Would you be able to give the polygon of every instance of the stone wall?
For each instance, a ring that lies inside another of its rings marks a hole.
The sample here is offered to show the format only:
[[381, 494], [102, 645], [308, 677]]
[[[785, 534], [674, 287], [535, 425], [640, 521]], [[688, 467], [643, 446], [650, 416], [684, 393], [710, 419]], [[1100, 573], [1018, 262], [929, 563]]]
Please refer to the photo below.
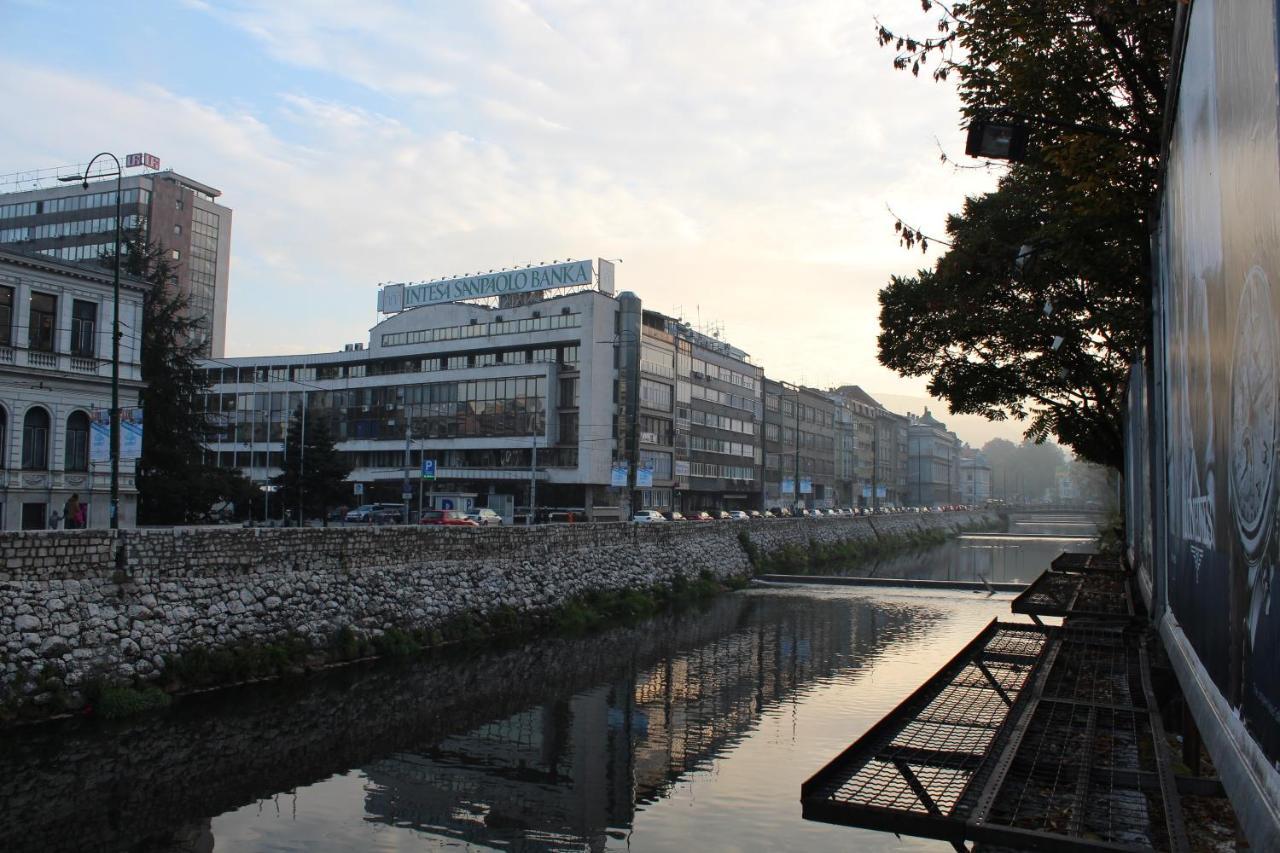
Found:
[[324, 648], [343, 627], [370, 636], [392, 628], [431, 628], [465, 613], [484, 614], [506, 606], [525, 613], [550, 610], [590, 590], [646, 589], [707, 572], [720, 579], [749, 573], [750, 565], [738, 535], [744, 530], [762, 554], [787, 544], [826, 542], [984, 525], [992, 519], [978, 513], [871, 518], [787, 519], [739, 523], [645, 525], [586, 524], [514, 528], [363, 527], [316, 529], [203, 528], [126, 531], [64, 531], [0, 534], [0, 700], [44, 701], [60, 685], [74, 694], [90, 677], [119, 683], [157, 677], [167, 656], [195, 648], [270, 642], [292, 634]]

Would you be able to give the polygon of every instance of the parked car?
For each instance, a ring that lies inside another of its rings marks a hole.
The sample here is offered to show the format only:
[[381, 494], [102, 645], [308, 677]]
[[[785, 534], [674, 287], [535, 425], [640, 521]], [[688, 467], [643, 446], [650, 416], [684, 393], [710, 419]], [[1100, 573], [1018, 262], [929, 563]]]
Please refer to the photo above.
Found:
[[748, 513], [751, 519], [760, 519], [766, 517], [761, 511], [752, 509]]
[[[345, 514], [344, 521], [351, 523], [392, 523], [402, 517], [405, 504], [391, 503], [374, 503], [359, 506]], [[395, 515], [395, 519], [389, 521], [391, 515]]]
[[467, 513], [459, 510], [424, 510], [419, 522], [421, 525], [438, 526], [449, 526], [476, 527], [480, 526], [478, 522], [468, 517]]
[[494, 526], [501, 525], [503, 521], [502, 517], [493, 510], [488, 508], [478, 508], [466, 512], [467, 517], [471, 519], [481, 526]]
[[654, 510], [642, 510], [635, 513], [632, 517], [633, 523], [666, 523], [668, 520], [663, 516], [661, 512]]
[[661, 513], [668, 521], [675, 522], [683, 522], [687, 520], [683, 514], [677, 511], [668, 511]]
[[740, 510], [731, 510], [726, 513], [728, 519], [737, 521], [750, 520], [750, 517], [746, 511]]
[[698, 522], [708, 522], [713, 520], [711, 515], [705, 511], [695, 511], [686, 516], [687, 520]]
[[715, 510], [711, 514], [713, 519], [718, 520], [731, 520], [731, 517], [727, 510]]

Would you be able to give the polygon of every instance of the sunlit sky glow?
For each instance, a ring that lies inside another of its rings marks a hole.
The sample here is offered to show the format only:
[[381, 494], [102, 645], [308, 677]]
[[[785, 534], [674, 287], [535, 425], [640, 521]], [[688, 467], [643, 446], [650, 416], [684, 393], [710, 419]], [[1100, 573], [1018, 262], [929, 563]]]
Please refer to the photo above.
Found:
[[[0, 0], [0, 89], [9, 119], [0, 140], [0, 173], [81, 163], [98, 150], [154, 152], [167, 167], [219, 188], [234, 213], [228, 328], [228, 355], [331, 351], [368, 338], [379, 281], [423, 279], [566, 257], [621, 257], [617, 286], [638, 292], [646, 305], [704, 326], [714, 322], [772, 376], [822, 387], [855, 382], [900, 412], [928, 405], [923, 380], [901, 378], [876, 364], [877, 292], [892, 273], [908, 273], [933, 259], [899, 247], [888, 208], [935, 235], [965, 195], [991, 187], [993, 174], [942, 165], [938, 153], [962, 154], [957, 101], [952, 88], [891, 70], [891, 54], [874, 43], [874, 19], [924, 32], [932, 25], [914, 0], [640, 2], [636, 0], [484, 0], [426, 3], [365, 2], [85, 3]], [[930, 405], [971, 444], [1020, 434], [1019, 425], [947, 416], [944, 404]]]

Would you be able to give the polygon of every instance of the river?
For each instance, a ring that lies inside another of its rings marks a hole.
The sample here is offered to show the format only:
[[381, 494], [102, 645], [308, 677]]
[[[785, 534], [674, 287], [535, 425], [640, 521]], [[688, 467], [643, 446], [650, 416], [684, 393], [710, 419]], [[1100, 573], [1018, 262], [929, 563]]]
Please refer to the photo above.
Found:
[[[799, 784], [893, 707], [992, 618], [1009, 619], [1010, 595], [820, 588], [756, 589], [721, 595], [707, 606], [582, 639], [545, 639], [520, 648], [339, 669], [319, 675], [189, 697], [166, 714], [119, 725], [75, 720], [0, 734], [0, 850], [260, 851], [571, 850], [947, 850], [947, 845], [801, 820]], [[1073, 540], [961, 539], [921, 552], [871, 566], [879, 575], [1027, 581]]]

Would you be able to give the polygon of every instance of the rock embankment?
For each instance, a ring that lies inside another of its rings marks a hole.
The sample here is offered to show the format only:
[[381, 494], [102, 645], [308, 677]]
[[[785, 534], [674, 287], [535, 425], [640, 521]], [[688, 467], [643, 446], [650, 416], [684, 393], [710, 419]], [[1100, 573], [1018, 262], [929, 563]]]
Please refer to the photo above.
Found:
[[0, 702], [39, 705], [67, 695], [73, 700], [87, 682], [130, 683], [160, 678], [168, 657], [205, 649], [299, 638], [321, 650], [342, 630], [372, 637], [389, 630], [426, 630], [467, 614], [483, 616], [504, 608], [527, 614], [552, 610], [591, 591], [647, 590], [709, 575], [721, 580], [751, 573], [743, 532], [759, 554], [812, 541], [829, 543], [989, 525], [985, 514], [956, 514], [874, 518], [786, 519], [739, 523], [643, 525], [595, 524], [469, 529], [393, 527], [306, 529], [203, 528], [126, 531], [59, 531], [0, 534]]

